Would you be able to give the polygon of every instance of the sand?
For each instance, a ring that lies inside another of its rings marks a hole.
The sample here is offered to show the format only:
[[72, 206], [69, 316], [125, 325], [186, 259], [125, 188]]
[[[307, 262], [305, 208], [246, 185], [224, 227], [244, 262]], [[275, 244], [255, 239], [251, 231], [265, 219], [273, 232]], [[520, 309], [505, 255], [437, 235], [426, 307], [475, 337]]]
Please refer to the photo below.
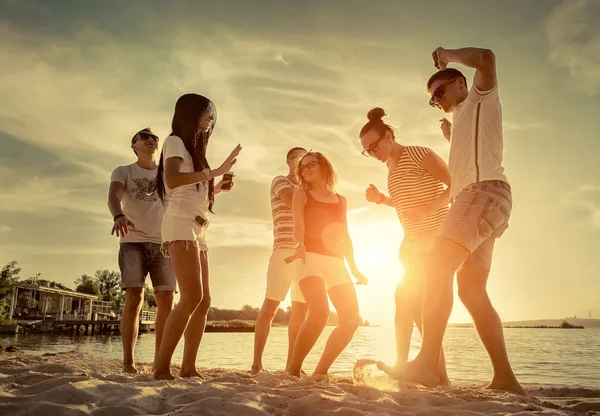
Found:
[[135, 375], [122, 375], [119, 362], [72, 352], [41, 356], [18, 352], [14, 353], [0, 353], [0, 415], [22, 416], [45, 415], [77, 416], [82, 415], [107, 416], [151, 415], [435, 415], [462, 414], [469, 415], [492, 414], [562, 415], [581, 414], [600, 414], [600, 391], [583, 389], [551, 389], [536, 387], [528, 387], [528, 398], [506, 393], [486, 391], [479, 386], [456, 386], [449, 388], [430, 389], [408, 384], [400, 384], [375, 371], [373, 366], [355, 365], [354, 377], [315, 380], [307, 377], [299, 380], [276, 372], [264, 372], [252, 378], [248, 372], [222, 369], [201, 369], [204, 380], [155, 381], [151, 379], [150, 365], [140, 365], [141, 374]]

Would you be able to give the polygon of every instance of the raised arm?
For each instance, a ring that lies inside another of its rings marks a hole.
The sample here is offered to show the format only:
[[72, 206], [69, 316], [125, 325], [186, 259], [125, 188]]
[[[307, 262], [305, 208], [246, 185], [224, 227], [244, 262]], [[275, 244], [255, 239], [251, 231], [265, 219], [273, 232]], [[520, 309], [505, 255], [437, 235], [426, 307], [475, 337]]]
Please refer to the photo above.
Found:
[[434, 65], [440, 70], [445, 69], [449, 63], [455, 63], [476, 69], [474, 80], [474, 84], [479, 90], [484, 91], [490, 90], [495, 86], [497, 81], [496, 74], [495, 55], [490, 49], [486, 49], [470, 47], [457, 49], [446, 49], [439, 47], [433, 53]]
[[183, 143], [178, 139], [172, 140], [167, 144], [166, 142], [163, 149], [165, 161], [164, 169], [165, 175], [165, 182], [168, 187], [172, 189], [182, 186], [194, 184], [207, 181], [213, 178], [221, 176], [231, 169], [236, 162], [236, 158], [239, 154], [241, 150], [240, 144], [235, 148], [219, 168], [211, 170], [206, 169], [200, 172], [181, 172], [181, 164], [183, 160], [184, 150]]

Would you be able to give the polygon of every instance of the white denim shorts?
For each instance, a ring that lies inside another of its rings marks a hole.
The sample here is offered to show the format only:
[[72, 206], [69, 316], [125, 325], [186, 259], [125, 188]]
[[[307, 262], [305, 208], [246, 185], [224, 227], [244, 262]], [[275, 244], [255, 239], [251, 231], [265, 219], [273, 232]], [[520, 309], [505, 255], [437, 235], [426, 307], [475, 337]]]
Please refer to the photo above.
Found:
[[[348, 283], [352, 283], [352, 280], [346, 266], [344, 259], [337, 257], [311, 252], [306, 252], [306, 263], [301, 268], [299, 275], [299, 280], [311, 276], [318, 276], [324, 280], [327, 291], [332, 287]], [[299, 262], [301, 260], [295, 260]]]
[[265, 299], [268, 299], [281, 302], [286, 298], [288, 292], [291, 287], [291, 298], [292, 302], [297, 302], [306, 303], [298, 285], [298, 275], [301, 265], [301, 261], [296, 261], [289, 263], [285, 262], [285, 258], [292, 256], [295, 250], [287, 249], [275, 249], [270, 258], [267, 273], [267, 282]]
[[162, 244], [164, 249], [165, 244], [176, 241], [188, 241], [192, 243], [202, 251], [208, 251], [205, 233], [206, 229], [195, 221], [195, 219], [176, 216], [164, 215], [161, 227]]

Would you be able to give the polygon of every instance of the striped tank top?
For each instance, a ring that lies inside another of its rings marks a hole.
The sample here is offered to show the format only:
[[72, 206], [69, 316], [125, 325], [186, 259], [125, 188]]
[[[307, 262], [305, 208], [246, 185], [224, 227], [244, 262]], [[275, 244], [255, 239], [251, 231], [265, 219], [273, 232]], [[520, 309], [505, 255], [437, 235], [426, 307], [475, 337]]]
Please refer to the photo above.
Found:
[[425, 155], [434, 152], [429, 148], [417, 146], [406, 146], [397, 164], [388, 174], [388, 190], [404, 231], [405, 236], [413, 234], [435, 230], [439, 227], [448, 211], [448, 206], [440, 209], [421, 222], [415, 223], [407, 219], [403, 214], [408, 210], [425, 205], [444, 192], [444, 184], [420, 166]]

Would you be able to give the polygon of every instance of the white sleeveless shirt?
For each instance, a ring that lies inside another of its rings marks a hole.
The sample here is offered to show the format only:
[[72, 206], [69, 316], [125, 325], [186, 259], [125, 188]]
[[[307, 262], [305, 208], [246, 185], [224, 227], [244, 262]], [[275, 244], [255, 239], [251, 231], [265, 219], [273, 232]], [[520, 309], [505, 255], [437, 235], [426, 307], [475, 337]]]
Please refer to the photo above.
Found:
[[474, 85], [470, 90], [466, 99], [454, 109], [451, 134], [449, 160], [449, 168], [451, 176], [451, 197], [455, 197], [458, 193], [470, 184], [491, 180], [500, 180], [508, 183], [502, 164], [503, 155], [502, 111], [497, 86], [488, 91], [480, 91]]

